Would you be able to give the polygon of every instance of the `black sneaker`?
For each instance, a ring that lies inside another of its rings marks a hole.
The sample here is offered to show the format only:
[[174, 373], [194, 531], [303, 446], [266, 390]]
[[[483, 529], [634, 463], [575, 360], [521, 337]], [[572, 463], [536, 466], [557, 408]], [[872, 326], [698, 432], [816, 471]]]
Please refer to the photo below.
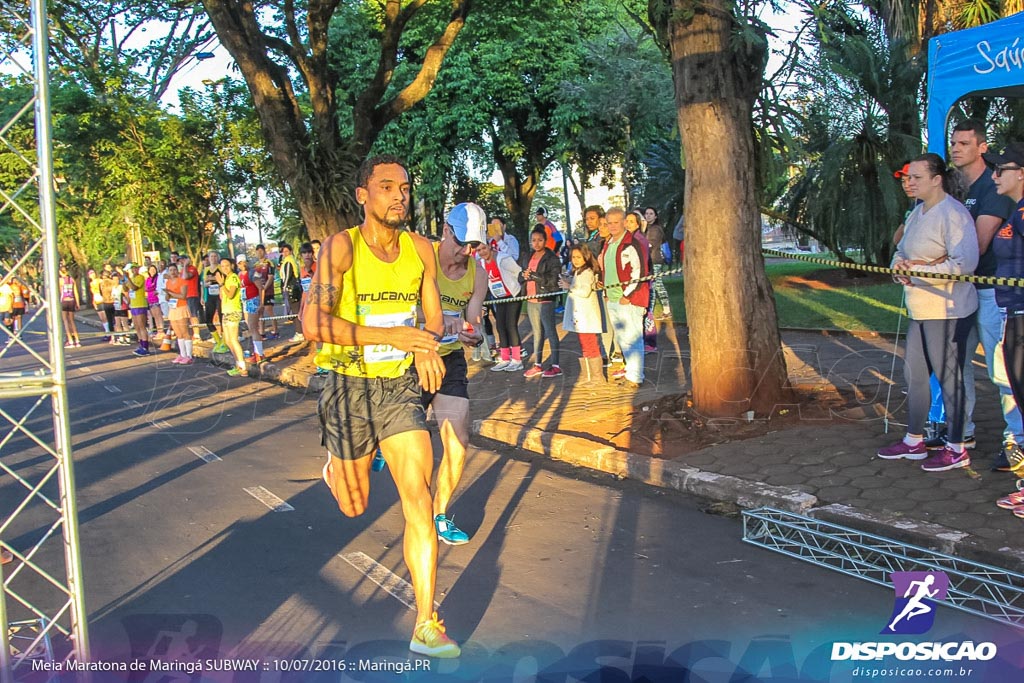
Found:
[[992, 467], [992, 471], [1011, 472], [1016, 472], [1024, 470], [1024, 451], [1016, 444], [1012, 442], [1003, 443], [1003, 447], [996, 457]]
[[944, 428], [933, 437], [929, 439], [925, 439], [924, 444], [928, 450], [940, 450], [946, 447], [946, 437], [947, 433]]
[[[927, 450], [941, 450], [945, 448], [948, 442], [947, 437], [947, 433], [944, 429], [936, 436], [930, 439], [924, 440]], [[963, 444], [966, 449], [972, 449], [976, 448], [976, 439], [974, 435], [964, 437]]]

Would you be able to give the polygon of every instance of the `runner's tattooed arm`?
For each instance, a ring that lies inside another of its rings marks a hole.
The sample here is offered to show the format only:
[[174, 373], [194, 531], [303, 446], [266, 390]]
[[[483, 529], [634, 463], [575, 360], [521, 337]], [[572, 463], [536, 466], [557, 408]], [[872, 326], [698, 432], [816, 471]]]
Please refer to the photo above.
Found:
[[307, 294], [307, 305], [323, 305], [332, 309], [338, 300], [339, 288], [332, 284], [312, 283]]

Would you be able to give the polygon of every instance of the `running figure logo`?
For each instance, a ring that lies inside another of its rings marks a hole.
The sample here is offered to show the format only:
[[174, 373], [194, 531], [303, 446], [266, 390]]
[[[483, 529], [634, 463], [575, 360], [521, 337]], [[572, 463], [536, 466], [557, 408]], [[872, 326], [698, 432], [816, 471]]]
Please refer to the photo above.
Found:
[[893, 572], [891, 576], [895, 591], [895, 604], [888, 626], [880, 633], [887, 634], [914, 635], [926, 633], [933, 626], [936, 604], [946, 598], [949, 584], [948, 576], [943, 572]]

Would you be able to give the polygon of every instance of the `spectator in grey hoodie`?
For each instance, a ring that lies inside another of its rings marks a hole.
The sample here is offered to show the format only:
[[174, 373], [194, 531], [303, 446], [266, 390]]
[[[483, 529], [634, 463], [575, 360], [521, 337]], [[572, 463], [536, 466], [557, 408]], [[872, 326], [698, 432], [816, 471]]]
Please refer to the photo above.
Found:
[[[906, 304], [910, 320], [906, 340], [905, 362], [908, 387], [908, 430], [903, 440], [879, 450], [878, 456], [885, 459], [925, 460], [921, 469], [935, 472], [970, 466], [970, 457], [964, 445], [965, 407], [964, 367], [970, 355], [968, 336], [975, 324], [978, 301], [976, 289], [971, 283], [896, 275], [894, 279], [905, 286]], [[943, 159], [935, 154], [925, 154], [912, 161], [909, 168], [908, 186], [913, 197], [921, 201], [907, 218], [904, 231], [892, 263], [892, 269], [954, 274], [972, 274], [979, 260], [979, 246], [973, 219], [967, 209], [951, 195], [950, 173]], [[930, 405], [929, 373], [934, 373], [941, 385], [947, 418], [947, 445], [942, 449], [929, 453], [922, 437]]]

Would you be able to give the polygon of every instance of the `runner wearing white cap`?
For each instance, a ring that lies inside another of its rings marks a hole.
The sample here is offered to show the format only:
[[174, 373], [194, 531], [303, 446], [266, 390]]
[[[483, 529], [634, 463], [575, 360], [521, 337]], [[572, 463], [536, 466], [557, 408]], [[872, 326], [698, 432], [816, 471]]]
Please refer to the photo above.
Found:
[[423, 407], [432, 406], [444, 447], [444, 454], [438, 473], [433, 508], [435, 526], [439, 539], [450, 545], [460, 545], [469, 541], [468, 535], [456, 527], [447, 514], [447, 506], [462, 475], [469, 436], [469, 412], [468, 371], [463, 345], [479, 346], [483, 339], [482, 320], [482, 306], [488, 290], [487, 274], [484, 268], [478, 267], [473, 253], [486, 239], [486, 215], [482, 208], [472, 202], [455, 205], [447, 217], [441, 242], [434, 244], [438, 283], [445, 323], [445, 335], [441, 340], [440, 354], [445, 366], [444, 380], [436, 392], [422, 392]]

